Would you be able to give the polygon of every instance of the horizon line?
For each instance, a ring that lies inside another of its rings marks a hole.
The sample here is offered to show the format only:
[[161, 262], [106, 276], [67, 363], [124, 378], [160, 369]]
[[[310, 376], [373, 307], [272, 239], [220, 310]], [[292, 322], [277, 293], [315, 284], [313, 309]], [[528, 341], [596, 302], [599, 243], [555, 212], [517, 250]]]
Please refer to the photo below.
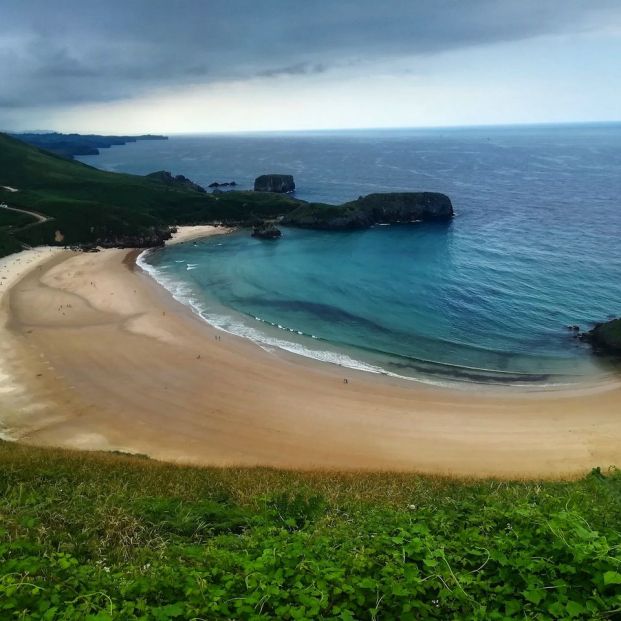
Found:
[[504, 123], [487, 123], [411, 126], [379, 126], [336, 128], [304, 128], [270, 129], [211, 130], [185, 131], [164, 132], [156, 130], [149, 130], [145, 132], [127, 133], [123, 132], [117, 133], [98, 133], [95, 129], [87, 132], [31, 129], [27, 130], [20, 130], [0, 129], [0, 133], [15, 134], [39, 133], [44, 134], [48, 133], [88, 135], [117, 135], [121, 136], [154, 135], [178, 136], [264, 134], [303, 133], [323, 133], [346, 132], [377, 131], [436, 130], [483, 129], [532, 127], [581, 126], [600, 126], [621, 124], [621, 119], [617, 120], [593, 121], [547, 121]]

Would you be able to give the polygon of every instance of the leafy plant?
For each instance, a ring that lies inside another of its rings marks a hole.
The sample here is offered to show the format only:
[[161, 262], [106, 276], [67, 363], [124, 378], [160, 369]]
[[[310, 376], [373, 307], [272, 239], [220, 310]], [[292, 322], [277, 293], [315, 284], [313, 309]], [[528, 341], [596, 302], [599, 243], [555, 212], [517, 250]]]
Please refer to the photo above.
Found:
[[544, 482], [464, 481], [399, 473], [292, 472], [260, 468], [196, 468], [175, 466], [125, 455], [87, 454], [0, 443], [0, 619], [91, 620], [281, 619], [380, 620], [458, 619], [489, 620], [522, 619], [616, 619], [621, 613], [621, 477], [616, 470], [596, 470], [578, 482]]

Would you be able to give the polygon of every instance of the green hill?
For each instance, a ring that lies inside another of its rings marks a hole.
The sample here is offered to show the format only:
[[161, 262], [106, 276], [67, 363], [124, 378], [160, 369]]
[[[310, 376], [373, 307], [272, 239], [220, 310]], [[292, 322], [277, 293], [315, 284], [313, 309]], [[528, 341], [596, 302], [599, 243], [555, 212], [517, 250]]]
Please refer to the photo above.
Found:
[[108, 148], [113, 145], [121, 145], [142, 140], [167, 140], [167, 136], [155, 135], [118, 136], [71, 134], [64, 134], [55, 132], [45, 133], [26, 133], [14, 133], [15, 137], [22, 141], [58, 154], [69, 159], [76, 155], [98, 155], [101, 148]]
[[621, 477], [615, 471], [605, 476], [598, 471], [577, 482], [471, 482], [396, 473], [299, 473], [266, 469], [181, 467], [123, 455], [77, 453], [0, 443], [0, 619], [71, 621], [223, 619], [333, 620], [376, 619], [394, 620], [617, 619], [621, 608]]
[[50, 244], [84, 244], [95, 243], [114, 246], [147, 246], [159, 243], [167, 236], [169, 226], [220, 221], [232, 224], [247, 223], [257, 219], [284, 214], [300, 204], [288, 196], [250, 192], [228, 192], [215, 195], [203, 193], [188, 187], [167, 184], [158, 179], [133, 175], [105, 172], [75, 161], [68, 160], [0, 133], [0, 185], [16, 188], [19, 192], [11, 192], [0, 187], [0, 201], [14, 207], [37, 212], [54, 219], [47, 222], [21, 229], [0, 220], [0, 251], [13, 248], [21, 242], [29, 245]]

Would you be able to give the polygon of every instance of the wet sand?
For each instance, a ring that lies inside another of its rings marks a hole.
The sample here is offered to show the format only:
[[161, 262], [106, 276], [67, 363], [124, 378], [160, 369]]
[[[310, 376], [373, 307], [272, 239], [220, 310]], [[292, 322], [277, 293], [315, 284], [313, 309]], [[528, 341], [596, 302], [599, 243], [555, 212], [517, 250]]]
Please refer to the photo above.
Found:
[[138, 251], [108, 250], [92, 254], [63, 252], [14, 283], [0, 301], [4, 314], [2, 367], [13, 389], [0, 393], [0, 431], [7, 437], [32, 444], [144, 453], [158, 459], [209, 465], [266, 465], [291, 468], [411, 470], [464, 476], [533, 477], [576, 476], [594, 467], [621, 464], [621, 384], [556, 392], [486, 389], [473, 391], [442, 389], [356, 371], [287, 354], [267, 352], [251, 342], [214, 329], [178, 302], [134, 264]]

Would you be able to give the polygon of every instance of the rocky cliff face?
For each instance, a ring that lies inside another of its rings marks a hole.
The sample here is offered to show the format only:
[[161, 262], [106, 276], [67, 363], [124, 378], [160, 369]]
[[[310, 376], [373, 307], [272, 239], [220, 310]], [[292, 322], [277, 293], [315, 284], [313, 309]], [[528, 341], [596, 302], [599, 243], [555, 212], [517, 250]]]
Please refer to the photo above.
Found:
[[153, 179], [161, 182], [167, 185], [194, 190], [198, 192], [205, 193], [206, 191], [203, 187], [193, 182], [183, 175], [173, 176], [169, 171], [159, 171], [146, 175], [147, 178]]
[[258, 192], [267, 192], [284, 193], [293, 192], [295, 189], [295, 183], [292, 175], [272, 174], [262, 175], [256, 178], [254, 184], [254, 190]]
[[410, 223], [424, 221], [450, 221], [454, 214], [450, 199], [445, 194], [426, 192], [371, 194], [348, 203], [338, 206], [319, 204], [305, 204], [296, 209], [285, 217], [282, 223], [288, 225], [309, 228], [337, 230], [366, 228], [375, 224]]
[[107, 248], [146, 248], [162, 246], [166, 240], [171, 239], [172, 233], [171, 227], [153, 227], [143, 230], [136, 234], [118, 235], [100, 238], [92, 245]]
[[253, 226], [252, 237], [263, 239], [271, 239], [269, 240], [278, 239], [282, 234], [281, 232], [273, 223], [265, 222]]
[[621, 317], [607, 322], [596, 324], [593, 329], [580, 335], [581, 340], [585, 341], [591, 344], [596, 353], [600, 353], [606, 355], [612, 355], [616, 357], [621, 357]]

